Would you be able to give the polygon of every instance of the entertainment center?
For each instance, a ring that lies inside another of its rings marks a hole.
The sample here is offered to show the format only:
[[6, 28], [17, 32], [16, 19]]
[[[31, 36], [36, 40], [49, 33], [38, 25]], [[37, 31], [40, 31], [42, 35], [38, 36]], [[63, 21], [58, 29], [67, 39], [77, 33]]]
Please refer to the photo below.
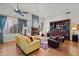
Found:
[[50, 22], [50, 34], [51, 36], [64, 35], [67, 40], [70, 40], [70, 19], [67, 19], [58, 21]]

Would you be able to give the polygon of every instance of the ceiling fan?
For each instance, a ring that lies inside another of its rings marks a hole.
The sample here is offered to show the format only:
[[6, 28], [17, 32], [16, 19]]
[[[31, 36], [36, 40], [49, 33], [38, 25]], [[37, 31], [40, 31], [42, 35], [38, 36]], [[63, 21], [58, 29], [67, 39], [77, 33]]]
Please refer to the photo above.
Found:
[[22, 15], [20, 16], [24, 16], [24, 14], [28, 14], [28, 12], [24, 12], [19, 9], [19, 5], [17, 3], [16, 9], [15, 7], [14, 12], [17, 12], [15, 13]]

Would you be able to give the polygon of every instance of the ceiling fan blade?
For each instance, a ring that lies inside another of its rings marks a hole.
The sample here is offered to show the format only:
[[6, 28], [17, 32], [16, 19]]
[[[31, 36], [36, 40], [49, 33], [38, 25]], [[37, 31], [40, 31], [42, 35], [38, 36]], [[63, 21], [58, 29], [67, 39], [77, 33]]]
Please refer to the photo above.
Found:
[[23, 14], [19, 12], [20, 15], [23, 16], [25, 16]]
[[29, 12], [20, 12], [23, 13], [27, 14]]

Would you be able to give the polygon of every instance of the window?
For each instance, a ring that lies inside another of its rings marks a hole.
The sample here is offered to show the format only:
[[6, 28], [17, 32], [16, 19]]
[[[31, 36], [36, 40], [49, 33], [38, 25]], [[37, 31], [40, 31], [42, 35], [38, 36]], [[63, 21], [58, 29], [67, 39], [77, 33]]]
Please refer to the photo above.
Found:
[[34, 15], [32, 15], [32, 27], [37, 28], [39, 27], [39, 17]]
[[18, 19], [18, 33], [22, 33], [23, 26], [26, 27], [27, 27], [27, 20], [22, 19]]

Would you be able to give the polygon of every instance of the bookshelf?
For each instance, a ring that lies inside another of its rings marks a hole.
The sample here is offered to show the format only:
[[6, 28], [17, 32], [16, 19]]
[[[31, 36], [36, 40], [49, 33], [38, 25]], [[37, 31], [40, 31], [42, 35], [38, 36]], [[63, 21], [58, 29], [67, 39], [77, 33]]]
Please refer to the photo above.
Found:
[[[69, 41], [70, 37], [70, 19], [67, 19], [58, 21], [50, 22], [50, 31], [52, 31], [52, 33], [54, 32], [55, 33], [61, 32], [62, 34], [60, 35], [65, 35], [65, 39], [66, 37]], [[55, 34], [53, 34], [51, 34], [53, 35]]]

